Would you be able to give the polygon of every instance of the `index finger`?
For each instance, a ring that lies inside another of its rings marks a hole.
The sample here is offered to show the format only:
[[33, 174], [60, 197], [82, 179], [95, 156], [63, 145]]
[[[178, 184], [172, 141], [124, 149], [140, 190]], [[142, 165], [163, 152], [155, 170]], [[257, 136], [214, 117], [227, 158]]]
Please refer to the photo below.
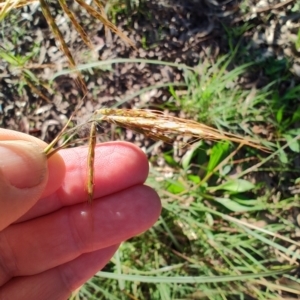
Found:
[[[139, 148], [132, 144], [125, 142], [111, 142], [97, 145], [95, 150], [94, 193], [94, 199], [96, 200], [104, 196], [115, 193], [135, 185], [141, 184], [146, 180], [148, 173], [148, 161], [145, 155]], [[42, 199], [25, 214], [19, 221], [23, 221], [50, 213], [63, 207], [87, 201], [88, 195], [86, 190], [87, 178], [87, 147], [76, 148], [63, 150], [59, 152], [65, 163], [66, 173], [61, 186], [56, 192]]]

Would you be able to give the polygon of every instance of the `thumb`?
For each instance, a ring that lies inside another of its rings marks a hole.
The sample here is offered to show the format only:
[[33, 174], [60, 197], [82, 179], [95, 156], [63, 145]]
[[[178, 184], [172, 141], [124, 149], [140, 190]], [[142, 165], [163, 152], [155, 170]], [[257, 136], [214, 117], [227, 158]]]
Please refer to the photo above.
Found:
[[35, 204], [42, 194], [47, 182], [48, 174], [47, 160], [46, 156], [38, 145], [31, 142], [19, 140], [12, 140], [10, 141], [0, 141], [0, 230], [1, 230], [16, 220], [31, 208]]

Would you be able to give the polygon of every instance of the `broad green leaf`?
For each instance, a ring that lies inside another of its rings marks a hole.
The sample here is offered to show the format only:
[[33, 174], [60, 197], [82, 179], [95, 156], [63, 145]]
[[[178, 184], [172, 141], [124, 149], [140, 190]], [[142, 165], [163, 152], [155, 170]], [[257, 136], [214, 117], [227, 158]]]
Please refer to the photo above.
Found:
[[252, 211], [252, 207], [242, 205], [228, 198], [223, 198], [218, 197], [214, 198], [214, 202], [215, 201], [227, 208], [227, 209], [232, 211], [235, 212], [240, 212], [247, 211], [251, 209]]
[[182, 192], [185, 191], [185, 187], [179, 182], [173, 182], [175, 183], [170, 183], [167, 188], [168, 191], [173, 194], [177, 194]]
[[225, 190], [230, 192], [239, 193], [248, 191], [252, 190], [255, 186], [255, 185], [248, 181], [243, 179], [237, 179], [233, 180], [229, 180], [223, 184], [220, 185], [216, 187], [212, 187], [211, 189], [215, 191], [218, 190]]
[[288, 158], [285, 152], [281, 149], [280, 149], [278, 153], [279, 158], [282, 163], [287, 164], [288, 164]]
[[289, 144], [289, 148], [293, 151], [297, 153], [299, 153], [300, 151], [300, 145], [298, 140], [293, 139], [293, 137], [289, 135], [284, 135], [284, 136]]

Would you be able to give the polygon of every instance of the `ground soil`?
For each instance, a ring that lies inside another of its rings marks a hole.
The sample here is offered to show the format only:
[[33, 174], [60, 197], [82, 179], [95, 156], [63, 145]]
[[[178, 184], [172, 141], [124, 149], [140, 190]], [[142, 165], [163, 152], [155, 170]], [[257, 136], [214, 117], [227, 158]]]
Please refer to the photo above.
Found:
[[[296, 77], [300, 77], [299, 55], [294, 46], [293, 39], [299, 26], [299, 13], [291, 11], [296, 1], [275, 2], [251, 1], [251, 7], [245, 7], [237, 1], [215, 1], [211, 0], [201, 1], [157, 0], [155, 1], [140, 1], [139, 7], [118, 7], [119, 12], [113, 15], [114, 22], [136, 43], [137, 50], [130, 47], [114, 35], [109, 39], [102, 25], [73, 3], [70, 6], [86, 29], [94, 45], [94, 51], [88, 51], [75, 30], [66, 19], [57, 3], [51, 5], [51, 11], [63, 34], [78, 64], [117, 58], [144, 58], [174, 62], [195, 66], [206, 58], [213, 62], [220, 53], [228, 53], [231, 43], [241, 42], [241, 47], [247, 47], [249, 54], [259, 52], [261, 59], [272, 57], [276, 60], [288, 57], [292, 60], [291, 69]], [[50, 142], [80, 101], [82, 93], [76, 84], [73, 76], [59, 76], [50, 89], [48, 81], [59, 69], [68, 68], [65, 56], [60, 52], [37, 3], [12, 12], [2, 24], [2, 47], [20, 57], [31, 55], [36, 50], [36, 54], [25, 63], [15, 67], [0, 59], [0, 123], [2, 127], [18, 130], [35, 135]], [[166, 82], [179, 82], [183, 80], [180, 70], [166, 66], [127, 63], [114, 65], [114, 72], [97, 69], [82, 71], [89, 92], [76, 115], [78, 120], [86, 118], [94, 109], [105, 106], [110, 106], [125, 97], [145, 87]], [[122, 107], [145, 107], [156, 108], [170, 100], [171, 96], [167, 88], [149, 92], [142, 98], [136, 97]], [[260, 70], [255, 79], [256, 84], [262, 85], [267, 83], [264, 72]], [[239, 39], [227, 33], [240, 30], [246, 23], [249, 27]], [[37, 77], [30, 79], [30, 86], [23, 81], [25, 72], [32, 72]], [[240, 64], [250, 58], [244, 57]]]

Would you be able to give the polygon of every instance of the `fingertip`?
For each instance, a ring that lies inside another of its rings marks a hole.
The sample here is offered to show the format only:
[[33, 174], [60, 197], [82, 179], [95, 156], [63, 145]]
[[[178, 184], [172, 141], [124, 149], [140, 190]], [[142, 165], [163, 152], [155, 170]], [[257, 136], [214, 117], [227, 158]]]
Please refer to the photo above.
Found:
[[[64, 178], [66, 169], [64, 161], [59, 153], [56, 153], [48, 159], [48, 180], [45, 188], [43, 192], [43, 197], [47, 196], [57, 190], [62, 183]], [[47, 145], [46, 143], [32, 136], [19, 132], [0, 128], [0, 141], [16, 141], [18, 140], [23, 141], [27, 141], [35, 144], [39, 146], [41, 152]]]
[[[150, 223], [153, 224], [149, 226], [151, 226], [155, 223], [161, 214], [162, 208], [162, 203], [160, 198], [158, 194], [155, 190], [148, 186], [144, 186], [148, 189], [149, 189], [150, 198], [152, 209], [152, 215], [150, 219]], [[151, 194], [152, 192], [152, 196]]]
[[141, 223], [140, 229], [146, 230], [152, 226], [157, 220], [161, 214], [162, 206], [160, 198], [156, 191], [152, 188], [146, 185], [141, 185], [143, 186], [138, 186], [134, 188], [135, 190], [134, 199], [132, 199], [132, 208], [131, 206], [133, 216]]

